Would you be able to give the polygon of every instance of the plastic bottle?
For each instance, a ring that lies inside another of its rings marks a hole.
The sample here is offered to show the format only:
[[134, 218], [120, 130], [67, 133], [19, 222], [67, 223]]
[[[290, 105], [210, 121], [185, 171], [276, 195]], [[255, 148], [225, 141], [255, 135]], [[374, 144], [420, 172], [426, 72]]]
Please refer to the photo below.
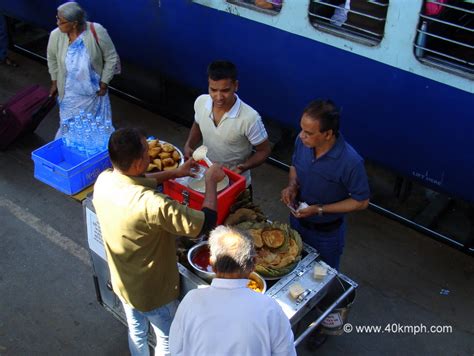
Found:
[[76, 147], [80, 154], [85, 154], [84, 137], [84, 132], [83, 128], [82, 123], [79, 119], [79, 121], [76, 120], [75, 122], [76, 140]]
[[111, 134], [114, 132], [114, 129], [111, 123], [111, 120], [107, 119], [109, 120], [105, 120], [104, 129], [105, 136], [104, 137], [104, 149], [107, 148], [109, 139]]
[[63, 121], [63, 122], [61, 125], [61, 136], [63, 143], [63, 144], [65, 147], [69, 147], [71, 146], [70, 133], [69, 125], [67, 121]]
[[77, 137], [75, 129], [75, 122], [74, 118], [71, 118], [67, 120], [67, 121], [69, 132], [69, 146], [71, 149], [75, 149], [77, 146]]
[[87, 127], [84, 131], [84, 146], [87, 157], [89, 157], [93, 156], [96, 152], [94, 145], [92, 134], [90, 129], [88, 128]]
[[104, 121], [104, 126], [110, 135], [115, 131], [114, 127], [113, 127], [111, 118], [105, 118]]
[[86, 121], [86, 115], [85, 110], [81, 109], [80, 111], [79, 109], [79, 116], [82, 122], [83, 120], [83, 123], [85, 119]]
[[95, 120], [97, 124], [98, 128], [99, 126], [104, 124], [104, 122], [101, 116], [99, 115], [97, 116], [96, 116]]
[[421, 58], [423, 57], [425, 51], [424, 50], [426, 43], [426, 35], [427, 27], [428, 26], [427, 21], [423, 21], [420, 30], [422, 32], [418, 32], [418, 37], [417, 35], [416, 43], [417, 47], [415, 47], [415, 53], [416, 57]]
[[99, 148], [101, 151], [107, 149], [107, 146], [108, 140], [106, 136], [105, 129], [103, 125], [99, 125], [98, 128], [98, 137], [97, 144]]
[[95, 121], [92, 121], [90, 124], [91, 133], [92, 137], [92, 141], [94, 146], [94, 149], [97, 151], [101, 150], [101, 138], [99, 137], [99, 133], [97, 125]]

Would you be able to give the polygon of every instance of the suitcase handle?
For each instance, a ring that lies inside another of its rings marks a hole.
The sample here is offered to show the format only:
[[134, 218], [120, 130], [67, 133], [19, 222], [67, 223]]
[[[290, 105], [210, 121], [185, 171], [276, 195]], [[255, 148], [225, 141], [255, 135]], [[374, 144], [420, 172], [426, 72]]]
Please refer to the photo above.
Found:
[[42, 163], [43, 167], [51, 171], [52, 172], [56, 171], [55, 170], [55, 167], [47, 164], [46, 163]]

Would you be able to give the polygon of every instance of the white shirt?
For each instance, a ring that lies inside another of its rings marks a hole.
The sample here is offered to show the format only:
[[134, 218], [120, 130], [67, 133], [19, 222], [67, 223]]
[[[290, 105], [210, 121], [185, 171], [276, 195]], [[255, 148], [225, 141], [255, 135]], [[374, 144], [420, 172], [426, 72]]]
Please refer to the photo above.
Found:
[[224, 355], [253, 356], [278, 355], [296, 355], [294, 344], [294, 339], [289, 320], [277, 303], [270, 297], [247, 288], [248, 279], [223, 279], [215, 278], [209, 288], [197, 289], [188, 292], [180, 304], [170, 329], [169, 341], [171, 355], [176, 356]]
[[[203, 144], [208, 147], [208, 151], [207, 156], [211, 161], [223, 164], [230, 169], [234, 169], [237, 165], [246, 161], [252, 152], [252, 147], [262, 143], [269, 137], [258, 112], [245, 103], [236, 95], [236, 101], [230, 110], [224, 114], [217, 126], [215, 125], [212, 112], [212, 100], [210, 95], [201, 95], [196, 100], [194, 105], [195, 113], [195, 121], [199, 126], [203, 139]], [[243, 174], [247, 180], [247, 185], [250, 185], [250, 171], [246, 170]]]

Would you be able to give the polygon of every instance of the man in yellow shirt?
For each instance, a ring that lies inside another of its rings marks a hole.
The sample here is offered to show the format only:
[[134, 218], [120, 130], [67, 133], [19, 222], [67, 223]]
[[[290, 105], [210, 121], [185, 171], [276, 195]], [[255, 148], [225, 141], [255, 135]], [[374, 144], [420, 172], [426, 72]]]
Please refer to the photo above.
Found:
[[175, 170], [162, 172], [151, 178], [145, 178], [144, 174], [149, 163], [148, 146], [145, 136], [138, 129], [119, 129], [111, 135], [108, 147], [113, 170], [108, 170], [100, 174], [94, 188], [93, 203], [98, 217], [105, 246], [113, 290], [122, 301], [129, 326], [129, 345], [132, 355], [148, 355], [149, 351], [147, 342], [148, 322], [152, 325], [157, 338], [156, 355], [165, 355], [169, 353], [168, 344], [169, 329], [178, 304], [179, 284], [174, 234], [194, 238], [214, 227], [217, 216], [217, 199], [216, 184], [224, 177], [224, 173], [219, 165], [213, 165], [207, 172], [205, 177], [206, 187], [205, 199], [201, 211], [191, 209], [154, 190], [156, 185], [165, 180], [189, 175], [192, 161], [187, 162]]

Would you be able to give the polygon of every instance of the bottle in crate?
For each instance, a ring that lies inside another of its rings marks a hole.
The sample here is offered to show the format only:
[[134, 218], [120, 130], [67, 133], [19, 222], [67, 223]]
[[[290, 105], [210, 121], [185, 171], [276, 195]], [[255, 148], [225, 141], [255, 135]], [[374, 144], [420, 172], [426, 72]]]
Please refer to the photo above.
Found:
[[71, 119], [66, 120], [68, 128], [69, 134], [69, 146], [67, 146], [74, 150], [77, 146], [77, 137], [75, 129], [75, 122], [74, 118], [69, 118]]
[[89, 157], [93, 156], [96, 152], [96, 146], [94, 138], [93, 138], [91, 130], [87, 127], [84, 131], [84, 146], [87, 157]]
[[71, 134], [69, 126], [67, 119], [66, 121], [63, 121], [61, 125], [61, 136], [64, 146], [69, 147], [71, 147]]
[[75, 120], [75, 127], [76, 147], [80, 154], [85, 154], [84, 137], [84, 131], [82, 123], [80, 119], [80, 117], [76, 117]]

